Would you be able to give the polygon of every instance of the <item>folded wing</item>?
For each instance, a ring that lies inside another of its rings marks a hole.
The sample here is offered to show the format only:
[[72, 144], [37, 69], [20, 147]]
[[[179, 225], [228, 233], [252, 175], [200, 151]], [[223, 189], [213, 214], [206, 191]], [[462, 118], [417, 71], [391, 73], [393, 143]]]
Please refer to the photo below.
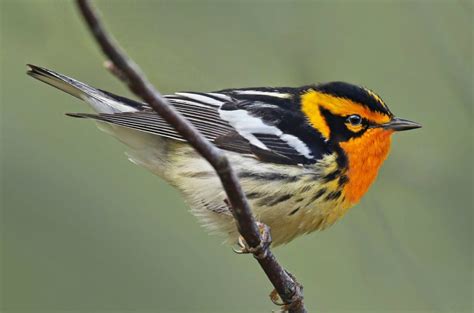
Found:
[[[202, 93], [186, 92], [166, 96], [170, 103], [186, 118], [210, 141], [220, 148], [258, 158], [264, 161], [287, 164], [300, 164], [311, 163], [313, 157], [308, 147], [296, 136], [284, 133], [275, 123], [272, 124], [268, 117], [263, 118], [255, 114], [256, 106], [263, 110], [271, 112], [278, 108], [268, 103], [255, 103], [247, 99], [240, 99], [225, 93]], [[185, 141], [171, 125], [149, 108], [145, 108], [140, 111], [131, 112], [94, 114], [79, 113], [67, 114], [76, 117], [90, 118], [180, 141]]]

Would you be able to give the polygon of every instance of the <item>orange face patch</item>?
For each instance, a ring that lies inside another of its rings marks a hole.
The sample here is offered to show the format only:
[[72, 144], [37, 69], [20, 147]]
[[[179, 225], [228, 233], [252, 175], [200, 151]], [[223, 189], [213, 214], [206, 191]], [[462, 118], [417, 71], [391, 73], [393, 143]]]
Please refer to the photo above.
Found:
[[310, 90], [301, 97], [302, 105], [302, 110], [308, 118], [312, 126], [316, 128], [326, 139], [330, 138], [330, 129], [319, 108], [323, 108], [331, 112], [333, 115], [346, 116], [353, 114], [357, 114], [366, 119], [375, 123], [380, 124], [386, 123], [390, 121], [391, 117], [382, 113], [372, 111], [367, 107], [348, 99], [336, 97], [331, 95], [315, 91], [316, 90]]
[[353, 138], [346, 142], [341, 142], [340, 146], [344, 151], [348, 158], [348, 171], [347, 175], [349, 179], [347, 183], [344, 187], [344, 192], [345, 198], [352, 204], [356, 204], [366, 192], [376, 177], [379, 169], [388, 154], [390, 147], [392, 131], [379, 128], [369, 129], [362, 137]]

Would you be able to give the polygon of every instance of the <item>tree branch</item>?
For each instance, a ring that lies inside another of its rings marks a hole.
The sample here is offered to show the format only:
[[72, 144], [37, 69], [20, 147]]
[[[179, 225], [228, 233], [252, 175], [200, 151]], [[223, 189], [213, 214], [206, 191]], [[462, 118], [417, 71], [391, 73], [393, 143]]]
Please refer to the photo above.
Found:
[[104, 53], [110, 61], [107, 66], [112, 72], [128, 85], [129, 89], [147, 103], [179, 133], [194, 149], [212, 165], [220, 179], [226, 194], [239, 231], [274, 287], [289, 312], [299, 313], [306, 312], [303, 302], [302, 287], [281, 267], [268, 247], [262, 244], [262, 239], [248, 203], [237, 177], [224, 153], [201, 135], [196, 128], [175, 110], [147, 79], [135, 62], [128, 57], [118, 44], [111, 34], [107, 33], [97, 13], [88, 0], [76, 0], [79, 9], [90, 31]]

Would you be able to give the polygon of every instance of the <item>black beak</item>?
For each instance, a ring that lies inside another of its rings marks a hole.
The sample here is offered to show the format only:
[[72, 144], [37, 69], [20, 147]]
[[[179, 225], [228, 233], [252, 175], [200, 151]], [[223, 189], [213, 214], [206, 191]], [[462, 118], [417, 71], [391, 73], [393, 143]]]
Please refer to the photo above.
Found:
[[394, 117], [390, 122], [389, 122], [380, 126], [385, 129], [390, 129], [396, 131], [401, 131], [414, 129], [423, 127], [421, 125], [415, 122], [404, 119]]

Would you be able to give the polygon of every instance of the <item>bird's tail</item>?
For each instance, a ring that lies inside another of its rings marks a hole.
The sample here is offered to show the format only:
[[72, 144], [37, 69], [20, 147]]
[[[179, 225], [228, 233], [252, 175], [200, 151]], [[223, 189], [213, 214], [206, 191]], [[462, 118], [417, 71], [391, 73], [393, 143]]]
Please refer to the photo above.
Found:
[[86, 102], [98, 113], [109, 113], [130, 112], [143, 110], [146, 106], [145, 104], [129, 99], [98, 89], [94, 88], [74, 79], [39, 66], [28, 64], [29, 69], [27, 74], [39, 80], [70, 94]]

